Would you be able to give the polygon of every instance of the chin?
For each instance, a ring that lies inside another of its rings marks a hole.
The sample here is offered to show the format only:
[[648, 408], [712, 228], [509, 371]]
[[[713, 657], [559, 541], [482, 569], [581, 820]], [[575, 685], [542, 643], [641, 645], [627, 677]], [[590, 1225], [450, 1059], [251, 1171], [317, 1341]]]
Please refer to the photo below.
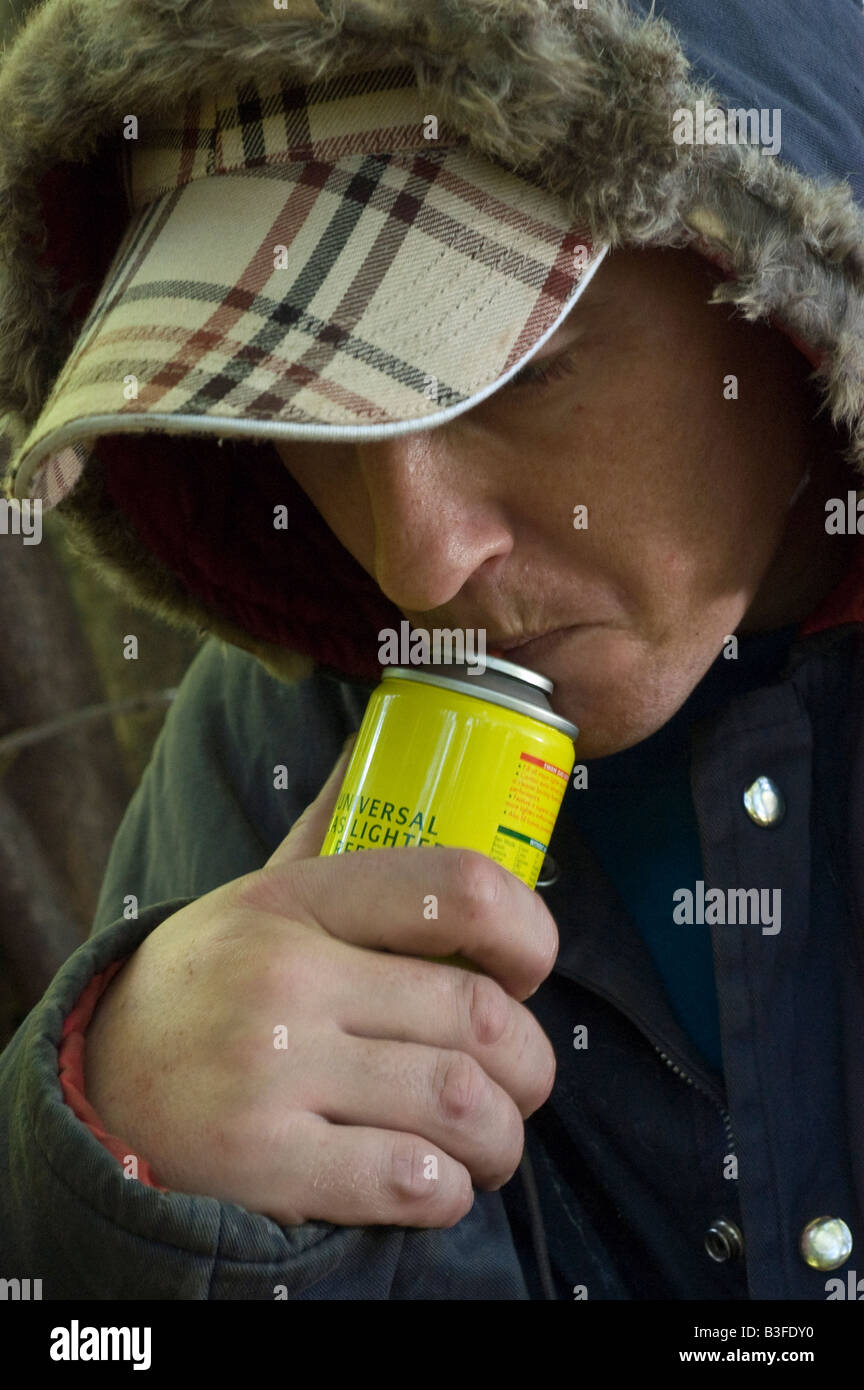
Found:
[[543, 672], [556, 684], [552, 699], [553, 709], [577, 725], [580, 731], [575, 744], [577, 762], [608, 756], [626, 750], [656, 733], [677, 713], [717, 656], [715, 649], [699, 655], [648, 649], [612, 634], [596, 632], [592, 643], [582, 642], [582, 651], [561, 652], [561, 662], [549, 662]]
[[671, 714], [632, 708], [619, 708], [613, 694], [593, 707], [593, 702], [566, 698], [554, 699], [554, 709], [578, 726], [580, 732], [575, 744], [577, 762], [609, 756], [634, 746], [655, 733], [671, 718]]
[[603, 758], [623, 751], [634, 746], [658, 731], [665, 722], [648, 721], [643, 725], [635, 724], [631, 721], [618, 724], [606, 720], [606, 727], [600, 727], [598, 723], [591, 725], [579, 722], [575, 716], [565, 713], [565, 717], [569, 718], [580, 727], [580, 733], [575, 745], [577, 763]]

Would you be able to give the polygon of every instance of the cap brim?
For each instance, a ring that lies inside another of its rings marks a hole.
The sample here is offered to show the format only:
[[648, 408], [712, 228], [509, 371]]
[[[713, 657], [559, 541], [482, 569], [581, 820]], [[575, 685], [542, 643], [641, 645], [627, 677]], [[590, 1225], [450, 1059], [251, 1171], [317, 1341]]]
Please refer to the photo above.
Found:
[[[508, 381], [558, 327], [584, 290], [605, 254], [574, 228], [562, 201], [464, 144], [344, 155], [262, 162], [181, 182], [148, 162], [149, 189], [169, 187], [137, 209], [73, 350], [12, 468], [15, 497], [40, 497], [51, 507], [69, 492], [99, 435], [150, 430], [269, 440], [368, 441], [439, 426], [479, 404]], [[160, 156], [181, 161], [183, 150]]]

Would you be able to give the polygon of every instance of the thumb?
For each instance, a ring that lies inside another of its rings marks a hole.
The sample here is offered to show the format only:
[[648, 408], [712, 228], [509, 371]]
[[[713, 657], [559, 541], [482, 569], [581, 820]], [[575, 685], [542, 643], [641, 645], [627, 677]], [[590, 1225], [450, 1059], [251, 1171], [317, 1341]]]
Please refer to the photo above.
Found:
[[336, 803], [340, 787], [348, 766], [357, 735], [356, 731], [346, 739], [339, 756], [328, 777], [315, 799], [310, 803], [295, 822], [289, 833], [267, 861], [265, 867], [283, 865], [300, 859], [317, 857], [322, 847]]

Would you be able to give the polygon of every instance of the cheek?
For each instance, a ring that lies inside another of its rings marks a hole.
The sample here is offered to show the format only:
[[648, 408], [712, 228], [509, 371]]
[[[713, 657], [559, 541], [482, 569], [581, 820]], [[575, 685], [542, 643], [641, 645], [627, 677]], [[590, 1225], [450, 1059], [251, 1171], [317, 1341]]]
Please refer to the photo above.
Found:
[[[781, 541], [786, 518], [785, 478], [778, 482], [773, 469], [764, 467], [764, 455], [742, 440], [738, 449], [712, 411], [694, 423], [677, 403], [650, 412], [635, 398], [622, 413], [622, 424], [583, 433], [578, 463], [572, 470], [580, 500], [588, 504], [589, 523], [583, 555], [586, 562], [599, 566], [641, 608], [680, 614], [753, 597]], [[593, 459], [604, 461], [601, 467], [590, 464]]]
[[353, 452], [340, 459], [329, 457], [331, 450], [325, 446], [317, 445], [313, 454], [306, 452], [301, 447], [279, 445], [277, 449], [287, 472], [306, 495], [331, 530], [354, 558], [365, 565], [367, 558], [371, 564], [374, 541], [367, 492], [353, 460]]
[[348, 486], [344, 488], [337, 487], [319, 500], [318, 508], [330, 528], [342, 544], [359, 563], [368, 569], [373, 562], [374, 538], [366, 495], [363, 490]]
[[734, 632], [756, 597], [776, 549], [776, 536], [759, 524], [749, 528], [729, 528], [718, 518], [716, 530], [701, 524], [682, 528], [677, 535], [654, 536], [649, 525], [632, 537], [626, 553], [620, 553], [613, 577], [627, 596], [627, 605], [634, 617], [634, 629], [659, 655], [665, 650], [677, 658], [690, 646], [698, 656], [716, 654], [725, 634]]

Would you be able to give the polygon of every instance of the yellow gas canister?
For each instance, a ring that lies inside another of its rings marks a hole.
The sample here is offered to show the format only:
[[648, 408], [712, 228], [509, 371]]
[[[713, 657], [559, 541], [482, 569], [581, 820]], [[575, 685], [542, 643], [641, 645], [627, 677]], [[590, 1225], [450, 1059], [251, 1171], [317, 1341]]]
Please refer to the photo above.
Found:
[[386, 668], [368, 703], [320, 854], [324, 855], [401, 846], [447, 846], [480, 850], [534, 890], [574, 763], [577, 727], [552, 711], [549, 699], [554, 685], [548, 678], [498, 657], [487, 656], [484, 670], [476, 674], [465, 664]]

